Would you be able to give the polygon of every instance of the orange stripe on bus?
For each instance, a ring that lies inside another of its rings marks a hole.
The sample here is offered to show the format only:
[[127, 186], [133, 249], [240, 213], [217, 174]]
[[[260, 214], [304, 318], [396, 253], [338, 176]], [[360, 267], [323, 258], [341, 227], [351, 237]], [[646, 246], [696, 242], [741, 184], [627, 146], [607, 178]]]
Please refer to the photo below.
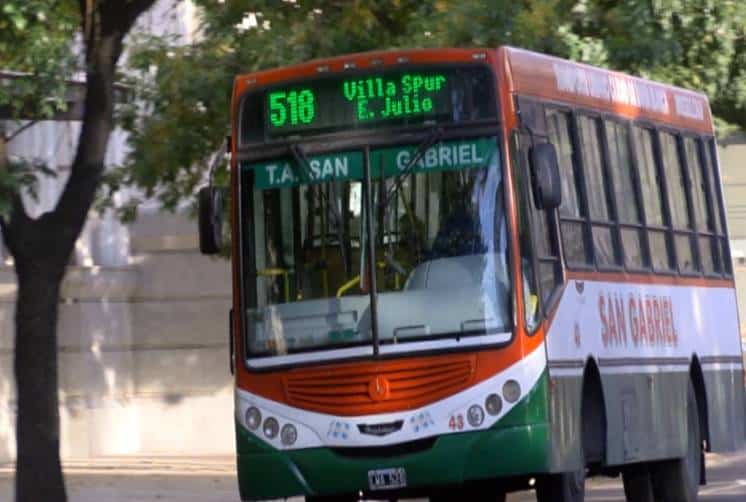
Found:
[[621, 283], [633, 283], [655, 285], [705, 287], [735, 288], [734, 279], [716, 278], [692, 277], [687, 277], [671, 275], [656, 275], [643, 273], [615, 272], [575, 271], [567, 270], [567, 276], [569, 280], [578, 280]]
[[[535, 350], [545, 350], [540, 347], [545, 333], [541, 330], [530, 337], [521, 333], [505, 348], [493, 349], [425, 356], [413, 355], [396, 359], [330, 363], [304, 367], [257, 373], [251, 372], [240, 362], [237, 371], [237, 386], [244, 390], [274, 401], [298, 408], [341, 416], [356, 416], [409, 410], [430, 404], [483, 381], [517, 363]], [[424, 382], [428, 387], [427, 392], [417, 391], [416, 387]], [[383, 377], [386, 381], [377, 385], [378, 377]], [[380, 394], [373, 392], [380, 388]]]

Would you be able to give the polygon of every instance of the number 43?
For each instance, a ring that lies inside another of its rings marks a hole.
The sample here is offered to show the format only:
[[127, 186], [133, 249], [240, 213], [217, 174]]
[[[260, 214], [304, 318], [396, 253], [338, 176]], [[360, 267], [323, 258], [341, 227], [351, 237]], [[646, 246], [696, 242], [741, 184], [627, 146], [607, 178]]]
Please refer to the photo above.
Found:
[[448, 425], [451, 430], [462, 430], [464, 426], [464, 420], [463, 415], [460, 414], [456, 415], [451, 415]]

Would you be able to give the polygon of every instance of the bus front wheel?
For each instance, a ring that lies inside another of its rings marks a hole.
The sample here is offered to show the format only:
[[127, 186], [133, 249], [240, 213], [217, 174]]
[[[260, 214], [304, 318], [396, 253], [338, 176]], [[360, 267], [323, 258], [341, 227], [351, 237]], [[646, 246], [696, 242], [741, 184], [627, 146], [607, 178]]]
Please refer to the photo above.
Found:
[[653, 474], [655, 486], [660, 488], [660, 496], [664, 502], [696, 502], [699, 483], [701, 477], [702, 461], [702, 442], [697, 400], [691, 381], [688, 388], [687, 409], [687, 449], [684, 457], [659, 463], [655, 467]]
[[358, 502], [360, 497], [353, 495], [332, 495], [330, 496], [306, 496], [305, 499], [306, 502]]
[[585, 489], [585, 469], [582, 468], [576, 471], [547, 475], [537, 482], [536, 491], [537, 502], [583, 502]]
[[506, 502], [506, 493], [501, 490], [496, 490], [492, 487], [488, 485], [478, 485], [474, 486], [462, 486], [442, 488], [428, 497], [429, 502], [455, 502], [459, 501], [480, 502]]

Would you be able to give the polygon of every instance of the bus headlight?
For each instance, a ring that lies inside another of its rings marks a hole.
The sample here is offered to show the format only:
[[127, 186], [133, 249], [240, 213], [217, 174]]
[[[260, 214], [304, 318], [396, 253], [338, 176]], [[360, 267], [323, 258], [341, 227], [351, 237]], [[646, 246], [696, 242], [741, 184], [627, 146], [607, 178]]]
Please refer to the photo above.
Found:
[[282, 427], [280, 436], [282, 444], [286, 446], [293, 445], [296, 441], [298, 436], [296, 428], [291, 424], [286, 424]]
[[502, 400], [498, 394], [493, 393], [493, 394], [488, 395], [485, 401], [485, 408], [490, 415], [495, 416], [499, 414], [502, 408]]
[[520, 398], [521, 392], [520, 384], [514, 380], [508, 380], [503, 387], [503, 396], [506, 401], [510, 403], [514, 403]]
[[257, 429], [261, 423], [262, 416], [260, 410], [254, 406], [248, 408], [245, 414], [245, 421], [246, 425], [249, 429], [253, 431]]
[[264, 420], [263, 429], [264, 434], [267, 438], [272, 439], [276, 437], [279, 431], [279, 423], [274, 417], [270, 417]]
[[467, 419], [469, 423], [472, 427], [477, 427], [481, 425], [483, 421], [485, 416], [484, 411], [481, 406], [477, 405], [472, 405], [467, 412]]

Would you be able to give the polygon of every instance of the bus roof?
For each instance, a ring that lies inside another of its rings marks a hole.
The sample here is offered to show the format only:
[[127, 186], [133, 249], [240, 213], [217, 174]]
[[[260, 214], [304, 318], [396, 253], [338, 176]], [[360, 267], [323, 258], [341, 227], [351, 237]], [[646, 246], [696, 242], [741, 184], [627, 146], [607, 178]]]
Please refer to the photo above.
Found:
[[704, 94], [617, 72], [513, 47], [505, 46], [496, 49], [421, 49], [377, 51], [324, 58], [284, 67], [243, 74], [236, 77], [233, 90], [234, 104], [246, 90], [294, 79], [317, 76], [321, 73], [391, 66], [406, 63], [416, 64], [481, 61], [496, 67], [503, 61], [509, 92], [619, 116], [630, 119], [644, 120], [707, 134], [713, 134], [713, 124], [708, 99]]
[[652, 121], [673, 127], [687, 129], [707, 134], [713, 134], [713, 125], [708, 99], [704, 94], [613, 71], [516, 48], [505, 47], [511, 93], [529, 96], [560, 103], [618, 115], [626, 118]]

